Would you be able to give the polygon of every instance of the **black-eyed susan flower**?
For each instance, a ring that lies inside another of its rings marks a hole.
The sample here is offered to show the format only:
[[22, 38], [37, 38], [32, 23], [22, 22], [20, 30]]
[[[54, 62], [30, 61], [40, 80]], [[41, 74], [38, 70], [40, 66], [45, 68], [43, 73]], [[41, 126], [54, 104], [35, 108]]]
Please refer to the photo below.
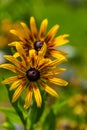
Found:
[[[46, 55], [44, 56], [48, 57], [46, 56], [51, 56], [57, 58], [59, 58], [59, 53], [61, 57], [61, 54], [65, 54], [66, 53], [60, 50], [56, 50], [55, 48], [59, 46], [63, 45], [69, 42], [69, 40], [65, 39], [70, 35], [66, 34], [55, 37], [56, 34], [59, 28], [59, 25], [56, 25], [51, 28], [47, 34], [46, 33], [46, 29], [48, 24], [48, 20], [46, 19], [43, 20], [40, 26], [39, 32], [37, 29], [36, 22], [33, 16], [32, 18], [31, 16], [30, 21], [30, 28], [23, 22], [19, 23], [21, 24], [21, 29], [16, 30], [12, 29], [14, 30], [10, 30], [11, 33], [15, 35], [19, 38], [21, 42], [20, 42], [23, 47], [26, 51], [27, 53], [30, 49], [34, 49], [38, 52], [40, 50], [44, 43], [45, 41], [47, 48]], [[8, 45], [12, 46], [15, 46], [15, 42], [14, 42]]]
[[66, 81], [56, 77], [56, 75], [65, 70], [64, 68], [56, 68], [56, 65], [60, 65], [59, 64], [66, 59], [62, 58], [63, 59], [57, 59], [53, 61], [49, 60], [51, 59], [45, 58], [44, 57], [46, 49], [46, 45], [44, 44], [40, 51], [39, 50], [38, 56], [35, 50], [33, 49], [29, 51], [29, 55], [27, 58], [25, 51], [19, 43], [20, 42], [16, 43], [16, 48], [20, 56], [21, 60], [21, 61], [17, 59], [14, 56], [8, 55], [3, 56], [7, 59], [7, 60], [11, 62], [12, 64], [7, 63], [5, 64], [0, 65], [0, 68], [8, 69], [9, 70], [17, 74], [17, 75], [4, 80], [3, 83], [6, 84], [12, 83], [10, 90], [14, 90], [15, 88], [15, 91], [13, 95], [12, 102], [15, 102], [19, 97], [26, 87], [27, 89], [25, 100], [24, 108], [27, 109], [30, 105], [32, 101], [32, 99], [33, 93], [38, 107], [40, 107], [42, 102], [41, 94], [40, 93], [40, 89], [43, 89], [50, 94], [56, 97], [58, 97], [58, 95], [50, 86], [49, 88], [49, 83], [52, 83], [56, 85], [65, 86], [67, 85], [67, 83]]

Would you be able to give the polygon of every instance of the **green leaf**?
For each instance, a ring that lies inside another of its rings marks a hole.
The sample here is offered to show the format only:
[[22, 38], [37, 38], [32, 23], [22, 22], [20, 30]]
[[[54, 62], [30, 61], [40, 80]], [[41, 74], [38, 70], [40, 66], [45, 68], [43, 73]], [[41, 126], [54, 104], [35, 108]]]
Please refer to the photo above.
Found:
[[55, 130], [56, 118], [56, 117], [52, 109], [51, 108], [45, 119], [42, 125], [42, 130]]
[[[29, 125], [32, 125], [30, 126], [30, 130], [33, 130], [33, 125], [36, 124], [40, 119], [43, 113], [44, 110], [44, 107], [45, 107], [45, 99], [46, 99], [46, 93], [45, 92], [41, 92], [41, 95], [42, 95], [42, 104], [40, 108], [39, 107], [38, 108], [35, 99], [33, 99], [33, 102], [32, 105], [30, 106], [30, 108], [29, 108], [29, 114], [28, 114], [27, 120], [29, 119], [31, 121], [29, 122], [30, 124]], [[28, 125], [28, 124], [27, 125]]]
[[[14, 92], [13, 91], [9, 91], [9, 85], [5, 85], [7, 89], [10, 102], [14, 108], [16, 112], [16, 114], [20, 117], [21, 121], [23, 124], [24, 126], [25, 124], [25, 116], [24, 118], [25, 111], [22, 109], [23, 105], [24, 104], [20, 104], [24, 102], [20, 100], [24, 100], [20, 98], [19, 99], [19, 100], [14, 103], [11, 102], [13, 95]], [[20, 103], [20, 101], [21, 101], [21, 102]]]
[[44, 104], [42, 104], [42, 105], [39, 109], [36, 104], [35, 102], [30, 108], [29, 113], [29, 117], [31, 121], [32, 124], [33, 122], [33, 124], [37, 122], [40, 118], [43, 112], [44, 108]]
[[[43, 113], [45, 106], [45, 101], [47, 97], [47, 93], [45, 91], [41, 91], [42, 101], [41, 107], [40, 108], [38, 107], [37, 106], [35, 99], [31, 108], [31, 117], [30, 115], [32, 122], [33, 120], [35, 124], [38, 120], [39, 122], [39, 120]], [[35, 113], [33, 117], [32, 112], [34, 112]], [[34, 117], [35, 115], [35, 119]]]
[[13, 122], [18, 124], [22, 124], [22, 123], [19, 117], [16, 112], [13, 108], [4, 108], [0, 107], [0, 111], [4, 113], [7, 118], [8, 116], [8, 120], [9, 119]]

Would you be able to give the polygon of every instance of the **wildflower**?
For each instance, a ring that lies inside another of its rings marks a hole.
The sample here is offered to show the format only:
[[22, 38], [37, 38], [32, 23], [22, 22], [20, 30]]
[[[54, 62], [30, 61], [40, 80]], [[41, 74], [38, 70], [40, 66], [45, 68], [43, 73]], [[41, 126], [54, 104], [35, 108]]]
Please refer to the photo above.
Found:
[[66, 81], [56, 77], [56, 75], [66, 70], [63, 68], [56, 68], [56, 64], [57, 65], [66, 60], [64, 58], [60, 59], [57, 59], [53, 61], [49, 60], [51, 59], [45, 58], [44, 57], [46, 49], [46, 45], [44, 44], [40, 51], [39, 50], [38, 56], [35, 50], [33, 49], [29, 51], [29, 55], [27, 58], [25, 51], [19, 43], [18, 41], [16, 44], [16, 48], [19, 54], [21, 59], [19, 60], [14, 57], [14, 56], [7, 55], [3, 56], [9, 61], [13, 63], [11, 64], [8, 63], [0, 65], [0, 69], [1, 68], [7, 69], [17, 74], [16, 76], [10, 77], [1, 82], [3, 82], [3, 84], [7, 84], [12, 83], [10, 90], [12, 90], [16, 89], [13, 95], [12, 101], [13, 103], [19, 98], [21, 94], [24, 90], [26, 87], [27, 92], [26, 92], [24, 108], [27, 109], [30, 105], [32, 101], [32, 99], [33, 93], [38, 107], [40, 107], [42, 102], [41, 93], [40, 95], [40, 90], [44, 89], [47, 92], [52, 95], [56, 97], [58, 97], [58, 95], [50, 86], [49, 88], [49, 83], [52, 83], [56, 85], [65, 86], [67, 85], [67, 83]]
[[[63, 45], [69, 42], [70, 41], [66, 39], [69, 35], [67, 34], [61, 35], [57, 37], [54, 36], [56, 35], [58, 28], [59, 30], [59, 25], [56, 25], [51, 28], [47, 34], [46, 36], [45, 32], [46, 34], [47, 23], [48, 25], [48, 20], [46, 19], [43, 20], [40, 26], [39, 32], [37, 29], [36, 22], [34, 18], [35, 17], [31, 17], [30, 20], [30, 28], [28, 28], [28, 26], [23, 22], [20, 23], [22, 27], [20, 27], [22, 28], [17, 30], [12, 29], [14, 30], [10, 30], [11, 33], [15, 35], [19, 38], [21, 42], [20, 43], [26, 51], [27, 54], [30, 49], [34, 49], [38, 52], [40, 50], [44, 43], [46, 43], [47, 49], [46, 53], [46, 57], [53, 56], [51, 57], [59, 58], [59, 53], [61, 58], [61, 54], [66, 54], [66, 53], [60, 50], [56, 50], [55, 47]], [[13, 42], [8, 45], [12, 46], [15, 46], [15, 42]]]
[[82, 115], [86, 113], [87, 111], [87, 95], [85, 95], [78, 93], [80, 94], [77, 94], [69, 100], [69, 105], [72, 109], [73, 107], [73, 112], [77, 115]]

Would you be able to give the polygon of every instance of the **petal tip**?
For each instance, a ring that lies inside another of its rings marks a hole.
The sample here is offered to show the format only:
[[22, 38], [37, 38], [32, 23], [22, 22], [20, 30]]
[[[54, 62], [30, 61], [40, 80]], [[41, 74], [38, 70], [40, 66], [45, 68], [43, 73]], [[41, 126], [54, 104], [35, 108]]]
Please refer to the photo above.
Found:
[[16, 30], [12, 29], [11, 28], [10, 33], [15, 34], [16, 34]]
[[27, 104], [24, 104], [24, 108], [25, 110], [29, 108], [30, 107], [25, 105]]
[[4, 80], [0, 83], [5, 84]]

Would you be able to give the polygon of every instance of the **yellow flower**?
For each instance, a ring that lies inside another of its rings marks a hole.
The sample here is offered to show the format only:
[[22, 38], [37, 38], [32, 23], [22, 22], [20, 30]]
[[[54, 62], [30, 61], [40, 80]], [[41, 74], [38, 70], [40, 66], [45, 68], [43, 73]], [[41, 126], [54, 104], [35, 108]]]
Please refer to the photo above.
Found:
[[[31, 16], [30, 21], [30, 28], [23, 22], [19, 23], [21, 24], [21, 28], [17, 30], [10, 30], [11, 33], [15, 35], [19, 38], [21, 42], [20, 43], [26, 51], [28, 54], [28, 52], [30, 49], [34, 49], [38, 52], [40, 50], [44, 43], [45, 42], [47, 47], [46, 56], [46, 57], [51, 56], [57, 58], [59, 58], [59, 53], [61, 57], [61, 54], [66, 54], [66, 53], [60, 50], [56, 50], [55, 48], [59, 46], [63, 45], [69, 42], [70, 41], [66, 39], [69, 35], [67, 34], [61, 35], [57, 37], [54, 36], [56, 35], [58, 28], [59, 30], [59, 25], [56, 25], [51, 28], [47, 34], [46, 35], [46, 30], [48, 22], [48, 20], [46, 19], [43, 20], [40, 26], [39, 32], [37, 29], [36, 22], [33, 16], [32, 18]], [[11, 46], [15, 46], [15, 45], [14, 41], [13, 43], [9, 44]]]
[[67, 83], [66, 81], [56, 77], [57, 75], [58, 74], [66, 70], [63, 68], [57, 68], [55, 67], [61, 63], [62, 62], [66, 60], [64, 58], [60, 59], [57, 59], [53, 61], [49, 60], [51, 59], [45, 58], [44, 59], [44, 55], [46, 50], [46, 45], [45, 43], [39, 52], [37, 56], [37, 54], [35, 50], [33, 49], [29, 51], [29, 55], [27, 58], [25, 51], [19, 43], [18, 41], [16, 44], [16, 48], [20, 56], [21, 60], [21, 61], [10, 55], [5, 55], [4, 57], [9, 61], [13, 63], [11, 64], [7, 63], [0, 65], [0, 68], [8, 69], [9, 70], [17, 74], [17, 75], [4, 80], [3, 83], [3, 84], [7, 84], [12, 83], [10, 90], [16, 89], [13, 95], [12, 102], [15, 102], [19, 97], [26, 87], [27, 89], [25, 100], [24, 108], [27, 109], [30, 105], [32, 100], [33, 92], [38, 107], [40, 107], [42, 102], [41, 94], [40, 93], [40, 89], [43, 89], [50, 94], [56, 97], [58, 97], [58, 95], [50, 86], [49, 88], [49, 83], [52, 83], [56, 85], [65, 86], [67, 85]]

